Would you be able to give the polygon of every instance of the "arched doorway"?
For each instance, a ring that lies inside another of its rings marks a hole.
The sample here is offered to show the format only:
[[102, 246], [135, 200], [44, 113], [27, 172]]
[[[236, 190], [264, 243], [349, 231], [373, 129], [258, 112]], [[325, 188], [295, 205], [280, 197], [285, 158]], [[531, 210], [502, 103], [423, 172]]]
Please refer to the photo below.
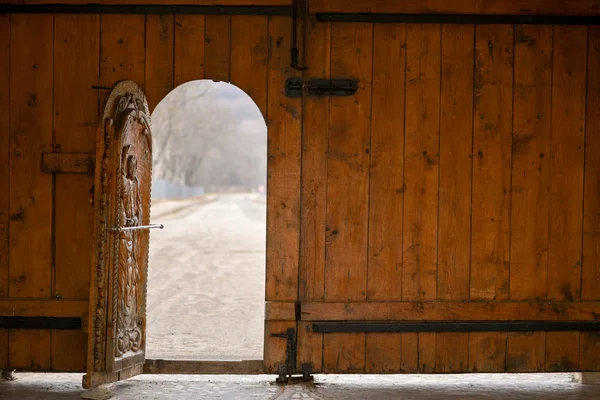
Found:
[[267, 128], [259, 109], [250, 97], [236, 86], [227, 83], [202, 80], [189, 82], [176, 88], [159, 103], [152, 114], [154, 145], [152, 205], [152, 221], [163, 223], [166, 228], [151, 233], [148, 287], [147, 357], [169, 359], [262, 359], [264, 325], [266, 207]]

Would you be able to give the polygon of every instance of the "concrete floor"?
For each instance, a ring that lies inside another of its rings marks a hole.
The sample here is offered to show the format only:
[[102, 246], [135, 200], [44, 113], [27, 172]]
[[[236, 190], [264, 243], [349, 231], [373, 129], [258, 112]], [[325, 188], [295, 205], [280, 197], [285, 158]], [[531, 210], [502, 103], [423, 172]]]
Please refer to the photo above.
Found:
[[[274, 383], [274, 376], [261, 375], [257, 376], [143, 375], [118, 384], [114, 399], [123, 400], [143, 399], [148, 400], [162, 399], [169, 400], [207, 399], [273, 400], [302, 399], [336, 400], [431, 399], [507, 400], [518, 399], [561, 400], [600, 399], [600, 386], [584, 385], [573, 382], [572, 374], [470, 374], [461, 375], [316, 375], [314, 384], [280, 386]], [[5, 400], [63, 400], [79, 399], [84, 390], [80, 387], [82, 374], [58, 374], [22, 373], [17, 375], [17, 381], [0, 381], [0, 399]]]

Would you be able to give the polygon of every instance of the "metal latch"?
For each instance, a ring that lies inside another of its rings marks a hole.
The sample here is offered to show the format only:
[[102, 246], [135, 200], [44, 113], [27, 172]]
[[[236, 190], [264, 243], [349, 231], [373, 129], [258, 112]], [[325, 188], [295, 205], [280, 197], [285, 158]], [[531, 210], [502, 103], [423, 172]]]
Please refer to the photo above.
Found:
[[137, 230], [150, 229], [163, 229], [165, 225], [161, 224], [152, 224], [148, 225], [137, 226], [125, 227], [119, 227], [107, 228], [110, 230], [122, 232], [121, 231]]
[[334, 79], [312, 78], [306, 83], [300, 78], [288, 78], [286, 81], [285, 94], [287, 97], [298, 98], [302, 96], [304, 90], [308, 96], [322, 97], [327, 96], [350, 96], [356, 93], [358, 89], [358, 82], [353, 79]]

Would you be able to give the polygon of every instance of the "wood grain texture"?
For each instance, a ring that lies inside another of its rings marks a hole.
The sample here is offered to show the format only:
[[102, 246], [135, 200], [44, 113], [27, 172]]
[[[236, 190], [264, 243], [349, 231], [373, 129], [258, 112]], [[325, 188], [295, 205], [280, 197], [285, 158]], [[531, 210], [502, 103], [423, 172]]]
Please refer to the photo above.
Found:
[[266, 85], [268, 79], [269, 53], [268, 18], [261, 16], [232, 16], [231, 39], [231, 83], [243, 90], [252, 98], [266, 119], [267, 115], [267, 97], [268, 89]]
[[579, 367], [579, 371], [600, 371], [600, 357], [597, 356], [600, 354], [600, 334], [597, 332], [581, 332], [580, 336]]
[[365, 372], [365, 351], [366, 341], [364, 333], [332, 333], [324, 335], [323, 354], [323, 372], [348, 373]]
[[476, 29], [475, 48], [473, 160], [472, 206], [470, 300], [504, 300], [508, 298], [509, 290], [510, 252], [511, 158], [513, 104], [513, 48], [514, 44], [513, 27], [509, 25], [478, 25]]
[[[108, 14], [100, 15], [101, 26], [100, 53], [100, 76], [99, 85], [105, 87], [112, 87], [117, 81], [125, 79], [132, 80], [143, 88], [145, 81], [145, 15]], [[99, 105], [102, 106], [102, 100]]]
[[[304, 97], [303, 116], [301, 203], [300, 272], [299, 293], [301, 300], [317, 301], [324, 300], [325, 282], [325, 259], [327, 183], [328, 144], [330, 97]], [[306, 39], [306, 58], [312, 67], [306, 72], [307, 78], [330, 78], [331, 36], [331, 23], [318, 23], [311, 18]]]
[[[402, 233], [404, 185], [404, 120], [406, 51], [406, 24], [375, 24], [373, 35], [373, 55], [371, 137], [369, 171], [368, 242], [368, 263], [367, 300], [402, 300], [403, 273], [402, 264]], [[374, 360], [368, 360], [367, 365], [383, 365], [385, 362], [378, 363]]]
[[525, 332], [523, 333], [508, 333], [506, 361], [506, 372], [540, 372], [544, 371], [545, 365], [545, 344], [546, 332]]
[[296, 308], [295, 303], [289, 302], [272, 302], [268, 301], [265, 305], [265, 321], [280, 320], [296, 320]]
[[[92, 154], [95, 150], [96, 135], [98, 123], [98, 94], [89, 86], [98, 84], [99, 69], [100, 19], [99, 15], [57, 15], [55, 21], [54, 50], [54, 124], [55, 146], [57, 154], [78, 152]], [[91, 256], [93, 249], [93, 208], [90, 199], [94, 184], [94, 172], [86, 174], [60, 174], [55, 176], [55, 278], [53, 298], [87, 299], [89, 295], [91, 263]], [[87, 94], [83, 96], [73, 95], [82, 90]]]
[[205, 71], [204, 68], [205, 56], [204, 52], [205, 48], [205, 15], [176, 15], [175, 18], [174, 83], [175, 87], [190, 81], [203, 79]]
[[311, 13], [390, 13], [417, 14], [493, 14], [526, 15], [600, 15], [600, 4], [595, 0], [558, 0], [554, 1], [540, 0], [516, 0], [512, 1], [494, 0], [462, 0], [450, 2], [443, 0], [406, 0], [400, 1], [378, 0], [356, 0], [349, 4], [346, 0], [310, 0], [309, 7]]
[[548, 299], [572, 301], [581, 299], [581, 269], [584, 163], [585, 118], [587, 58], [587, 27], [554, 26], [554, 35], [552, 95], [552, 124], [550, 164], [550, 202], [549, 225], [548, 266]]
[[365, 373], [392, 373], [400, 371], [401, 367], [402, 339], [402, 334], [398, 333], [367, 333], [366, 338], [365, 363]]
[[[164, 0], [98, 0], [93, 4], [126, 5], [171, 5], [175, 4], [180, 5], [217, 6], [246, 6], [250, 5], [263, 6], [292, 6], [292, 0], [179, 0], [175, 3]], [[56, 4], [56, 0], [25, 0], [19, 3], [22, 4]], [[90, 3], [86, 0], [64, 0], [59, 4], [86, 5]], [[9, 0], [0, 0], [0, 4], [13, 2]]]
[[318, 333], [312, 331], [312, 322], [298, 321], [298, 342], [297, 367], [301, 367], [305, 363], [311, 364], [313, 372], [323, 372], [323, 346], [324, 334]]
[[[289, 51], [291, 44], [290, 19], [286, 17], [270, 17], [268, 23], [269, 62], [268, 85], [262, 82], [263, 87], [268, 86], [268, 103], [267, 118], [268, 122], [267, 207], [267, 257], [266, 300], [295, 301], [298, 297], [298, 264], [299, 250], [301, 163], [302, 107], [301, 100], [288, 98], [284, 94], [285, 81], [290, 77], [299, 76], [298, 72], [291, 69], [289, 62]], [[262, 50], [253, 54], [258, 58], [262, 57]]]
[[548, 231], [550, 163], [551, 108], [552, 66], [552, 26], [515, 25], [514, 76], [512, 157], [511, 218], [510, 298], [516, 300], [545, 300], [547, 291], [548, 243]]
[[436, 357], [435, 372], [444, 373], [463, 372], [467, 370], [469, 359], [469, 333], [450, 333], [444, 332], [436, 334]]
[[288, 328], [296, 328], [296, 321], [267, 321], [265, 324], [265, 334], [264, 353], [263, 357], [264, 363], [264, 372], [267, 373], [277, 372], [278, 366], [286, 363], [286, 354], [287, 342], [286, 338], [271, 336], [274, 334], [286, 334]]
[[91, 152], [87, 152], [85, 153], [46, 153], [42, 154], [42, 171], [48, 173], [67, 173], [86, 174], [93, 175], [95, 168], [95, 154]]
[[55, 372], [80, 372], [85, 371], [87, 350], [87, 333], [77, 330], [53, 330], [51, 341], [51, 370]]
[[[400, 373], [414, 373], [418, 372], [419, 368], [419, 333], [401, 333], [401, 356]], [[435, 343], [434, 339], [431, 343]]]
[[491, 372], [504, 372], [506, 354], [507, 334], [499, 332], [487, 333], [470, 332], [469, 335], [469, 347], [468, 351], [469, 359], [467, 370], [475, 373], [480, 371]]
[[8, 358], [9, 348], [9, 342], [8, 338], [9, 330], [7, 329], [0, 329], [0, 369], [7, 369], [9, 362]]
[[334, 97], [330, 100], [327, 202], [325, 294], [326, 301], [349, 301], [366, 299], [367, 279], [368, 207], [370, 131], [373, 24], [365, 23], [332, 23], [331, 63], [331, 76], [343, 76], [357, 78], [359, 87], [357, 93], [351, 97]]
[[[0, 15], [0, 114], [7, 116], [7, 117], [0, 119], [0, 297], [7, 297], [9, 290], [9, 253], [10, 249], [9, 240], [9, 189], [10, 167], [10, 90], [10, 46], [11, 42], [10, 29], [10, 19], [9, 15]], [[0, 347], [7, 340], [7, 336], [0, 334]], [[2, 352], [0, 349], [0, 359]]]
[[439, 207], [438, 268], [437, 299], [442, 300], [469, 300], [471, 217], [472, 156], [473, 114], [473, 57], [474, 25], [442, 25], [442, 62], [441, 93]]
[[546, 337], [545, 366], [545, 371], [551, 372], [558, 371], [579, 371], [579, 363], [580, 345], [579, 340], [580, 336], [579, 332], [547, 332]]
[[231, 54], [231, 16], [223, 15], [206, 15], [205, 28], [205, 77], [212, 80], [230, 82]]
[[174, 87], [174, 38], [175, 24], [173, 15], [149, 15], [146, 16], [146, 41], [145, 64], [145, 92], [151, 114], [157, 105]]
[[53, 55], [54, 17], [50, 15], [11, 15], [10, 136], [10, 271], [9, 297], [49, 298], [51, 294], [52, 272], [52, 234], [53, 176], [42, 172], [40, 166], [42, 153], [52, 151], [53, 145], [52, 115], [53, 109]]
[[437, 291], [438, 221], [439, 152], [440, 111], [441, 25], [407, 24], [406, 85], [405, 168], [404, 179], [405, 185], [404, 202], [402, 300], [419, 300], [428, 301], [435, 300]]
[[434, 373], [437, 369], [436, 363], [437, 361], [437, 333], [417, 333], [418, 340], [417, 345], [418, 353], [417, 357], [418, 361], [418, 373]]
[[587, 103], [587, 113], [585, 129], [585, 171], [584, 194], [583, 242], [582, 285], [581, 300], [600, 300], [600, 156], [600, 26], [590, 26], [588, 33]]
[[452, 321], [475, 321], [479, 320], [508, 321], [542, 321], [546, 320], [555, 321], [590, 321], [597, 320], [598, 312], [598, 302], [592, 301], [586, 302], [476, 302], [449, 301], [445, 302], [367, 302], [339, 303], [301, 303], [301, 319], [308, 321]]
[[5, 299], [0, 301], [0, 316], [45, 317], [81, 317], [84, 313], [88, 312], [88, 301], [70, 301], [49, 299], [47, 300], [42, 299], [32, 300]]
[[39, 330], [11, 329], [9, 332], [9, 368], [25, 371], [46, 371], [51, 369], [51, 330]]

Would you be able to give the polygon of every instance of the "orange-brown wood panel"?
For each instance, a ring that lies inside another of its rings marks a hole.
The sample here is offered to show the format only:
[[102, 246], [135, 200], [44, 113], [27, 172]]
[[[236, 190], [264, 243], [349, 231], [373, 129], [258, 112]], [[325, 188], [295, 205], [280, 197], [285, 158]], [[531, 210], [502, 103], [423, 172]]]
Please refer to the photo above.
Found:
[[[323, 97], [305, 97], [303, 108], [303, 126], [301, 200], [300, 272], [299, 291], [300, 300], [316, 301], [324, 300], [325, 280], [325, 242], [327, 180], [327, 162], [330, 97]], [[306, 38], [306, 58], [311, 67], [306, 72], [306, 79], [315, 78], [330, 78], [331, 38], [331, 23], [317, 23], [314, 18], [310, 20]]]
[[[98, 120], [98, 93], [90, 87], [98, 84], [99, 68], [99, 55], [100, 17], [96, 15], [72, 15], [56, 15], [55, 20], [54, 51], [54, 125], [56, 152], [79, 153], [94, 153]], [[56, 174], [55, 179], [55, 271], [53, 298], [85, 299], [89, 296], [92, 244], [93, 208], [90, 200], [95, 178], [88, 174]], [[82, 90], [85, 95], [74, 95]]]
[[87, 350], [87, 334], [80, 330], [52, 330], [51, 362], [51, 370], [57, 372], [81, 372], [85, 371]]
[[[175, 1], [163, 0], [98, 0], [93, 3], [96, 4], [121, 5], [173, 5], [171, 4], [184, 5], [211, 6], [246, 6], [250, 5], [265, 6], [292, 6], [292, 0], [179, 0]], [[56, 0], [23, 0], [19, 4], [56, 4]], [[90, 2], [86, 0], [64, 0], [59, 4], [86, 5]], [[10, 0], [0, 0], [0, 4], [7, 3], [14, 3]]]
[[[128, 79], [143, 87], [145, 80], [145, 15], [110, 14], [100, 15], [101, 20], [100, 73], [100, 86], [111, 87], [119, 80]], [[103, 100], [107, 92], [103, 91], [99, 99]], [[101, 108], [104, 101], [100, 101]]]
[[548, 299], [572, 301], [581, 299], [581, 265], [583, 202], [585, 121], [587, 57], [587, 26], [554, 26], [552, 97], [552, 120], [550, 166], [550, 202], [549, 225], [548, 266]]
[[437, 347], [438, 341], [437, 339], [438, 333], [418, 333], [418, 340], [417, 345], [418, 353], [417, 357], [418, 363], [418, 372], [423, 373], [432, 373], [436, 371], [437, 353]]
[[[368, 215], [368, 261], [367, 300], [402, 300], [402, 233], [404, 182], [404, 119], [406, 51], [406, 24], [375, 24], [373, 35], [373, 52], [371, 142], [370, 149]], [[368, 354], [368, 365], [372, 366], [381, 365]], [[374, 343], [380, 343], [379, 336], [375, 335]], [[367, 350], [374, 349], [369, 344]]]
[[[243, 90], [252, 98], [267, 120], [267, 87], [269, 59], [268, 50], [269, 52], [268, 18], [261, 16], [232, 16], [231, 39], [231, 83]], [[269, 126], [269, 120], [266, 125]]]
[[548, 243], [549, 185], [550, 157], [552, 62], [552, 26], [534, 25], [515, 25], [513, 120], [512, 156], [510, 280], [510, 298], [514, 300], [545, 300], [547, 291]]
[[442, 56], [440, 138], [439, 224], [438, 253], [438, 300], [469, 300], [470, 230], [472, 173], [473, 111], [473, 57], [474, 25], [442, 25]]
[[473, 143], [473, 174], [470, 300], [504, 300], [508, 298], [510, 261], [510, 208], [511, 164], [513, 69], [513, 25], [479, 25], [476, 27], [475, 48]]
[[586, 150], [585, 159], [584, 206], [583, 231], [582, 289], [581, 300], [600, 300], [600, 26], [590, 26], [588, 33], [588, 45], [587, 110], [585, 141]]
[[[418, 372], [419, 368], [419, 340], [420, 338], [418, 333], [401, 333], [401, 357], [400, 372], [405, 373], [414, 373]], [[435, 338], [434, 340], [430, 343], [435, 343]]]
[[318, 333], [312, 331], [312, 322], [300, 321], [298, 324], [298, 347], [297, 366], [300, 367], [306, 363], [311, 363], [313, 372], [319, 372], [323, 370], [323, 346], [324, 334]]
[[402, 350], [402, 333], [366, 333], [365, 368], [365, 373], [396, 373], [401, 370]]
[[579, 364], [580, 344], [579, 342], [580, 336], [579, 332], [547, 332], [546, 337], [545, 364], [545, 371], [549, 372], [558, 371], [578, 371]]
[[467, 371], [469, 360], [469, 333], [450, 333], [444, 332], [436, 334], [436, 357], [435, 372], [444, 373], [463, 372]]
[[[268, 23], [269, 62], [268, 67], [268, 108], [267, 112], [268, 128], [267, 209], [267, 261], [266, 294], [267, 300], [279, 300], [296, 301], [298, 296], [298, 271], [300, 212], [300, 190], [302, 110], [301, 100], [289, 98], [284, 95], [285, 80], [290, 77], [299, 76], [299, 72], [291, 69], [289, 61], [289, 50], [291, 46], [291, 17], [270, 17]], [[252, 54], [260, 61], [263, 56], [261, 48], [256, 53], [256, 47]], [[265, 90], [265, 81], [262, 88], [251, 89], [255, 93]], [[258, 38], [257, 43], [261, 43], [262, 38]]]
[[350, 3], [346, 0], [309, 0], [309, 9], [311, 13], [391, 13], [414, 14], [497, 14], [530, 15], [600, 15], [600, 4], [595, 0], [557, 0], [553, 1], [541, 0], [519, 0], [513, 1], [491, 0], [459, 0], [455, 1], [435, 0], [405, 0], [401, 1], [379, 0], [356, 0]]
[[[10, 78], [10, 19], [9, 15], [0, 15], [0, 114], [6, 116], [0, 120], [0, 297], [8, 297], [9, 288], [9, 201], [10, 153], [10, 135], [9, 120], [10, 100], [9, 96]], [[5, 335], [0, 335], [0, 346], [7, 340]]]
[[51, 330], [39, 330], [11, 329], [9, 332], [9, 368], [17, 369], [27, 371], [47, 370], [51, 369]]
[[498, 332], [490, 333], [483, 333], [471, 332], [469, 335], [469, 364], [467, 370], [470, 372], [504, 372], [507, 346], [507, 334]]
[[598, 356], [600, 353], [600, 333], [596, 332], [582, 332], [580, 334], [579, 371], [600, 371], [600, 357]]
[[231, 59], [231, 16], [223, 15], [206, 15], [205, 28], [205, 78], [214, 80], [228, 82], [230, 81]]
[[324, 335], [323, 352], [323, 372], [350, 373], [365, 372], [365, 358], [366, 334], [362, 333], [330, 333]]
[[[354, 301], [366, 299], [367, 277], [369, 170], [371, 94], [373, 30], [373, 23], [332, 23], [331, 63], [331, 76], [344, 76], [357, 78], [359, 87], [357, 93], [351, 97], [335, 97], [330, 99], [328, 166], [327, 201], [325, 295], [326, 301]], [[356, 363], [348, 361], [347, 368]], [[326, 367], [332, 366], [326, 362]]]
[[436, 24], [408, 24], [407, 29], [406, 91], [405, 162], [404, 180], [405, 184], [404, 203], [402, 300], [408, 301], [412, 300], [431, 301], [436, 299], [437, 287], [438, 196], [439, 160], [440, 98], [441, 26]]
[[0, 369], [4, 369], [8, 368], [9, 360], [8, 361], [9, 343], [8, 339], [9, 335], [9, 329], [0, 329]]
[[145, 92], [150, 112], [153, 112], [157, 104], [173, 89], [174, 83], [174, 15], [158, 15], [150, 14], [146, 16], [146, 41], [145, 64]]
[[265, 372], [277, 372], [278, 366], [286, 363], [287, 338], [274, 336], [272, 335], [283, 335], [287, 334], [287, 329], [292, 328], [296, 329], [296, 321], [267, 321], [265, 324], [265, 333], [264, 354], [263, 358], [264, 362], [264, 368]]
[[187, 82], [204, 78], [205, 46], [205, 15], [176, 15], [175, 17], [174, 82], [175, 87]]
[[51, 246], [53, 194], [53, 178], [51, 174], [42, 173], [41, 162], [42, 153], [52, 151], [53, 147], [52, 113], [53, 109], [53, 41], [54, 15], [11, 15], [10, 136], [10, 272], [9, 297], [32, 297], [49, 298], [51, 294], [52, 250]]
[[506, 372], [540, 372], [544, 371], [545, 363], [545, 342], [546, 332], [524, 332], [522, 333], [508, 333], [506, 361]]

